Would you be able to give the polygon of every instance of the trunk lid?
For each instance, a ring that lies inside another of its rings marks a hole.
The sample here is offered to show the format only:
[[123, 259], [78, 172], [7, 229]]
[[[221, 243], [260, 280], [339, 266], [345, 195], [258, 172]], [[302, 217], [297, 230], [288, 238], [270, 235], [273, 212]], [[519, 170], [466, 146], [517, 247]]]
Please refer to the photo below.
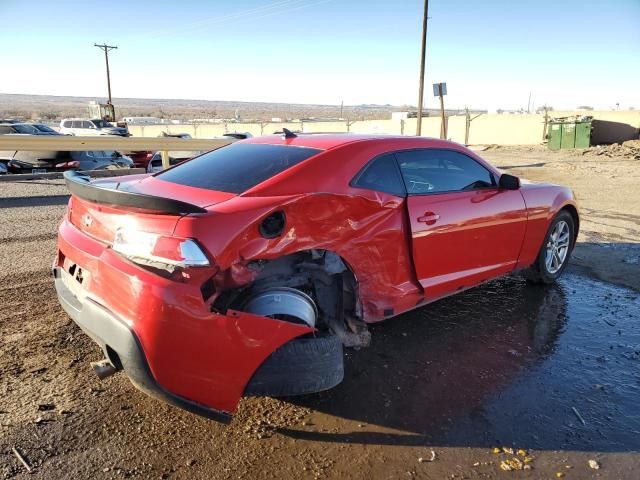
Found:
[[206, 191], [162, 181], [146, 175], [134, 175], [96, 180], [88, 183], [86, 178], [76, 172], [66, 172], [65, 179], [72, 195], [69, 205], [68, 217], [70, 222], [82, 232], [101, 242], [112, 245], [117, 229], [123, 227], [169, 236], [173, 234], [177, 221], [182, 217], [191, 213], [206, 213], [205, 207], [228, 200], [236, 195], [222, 192]]

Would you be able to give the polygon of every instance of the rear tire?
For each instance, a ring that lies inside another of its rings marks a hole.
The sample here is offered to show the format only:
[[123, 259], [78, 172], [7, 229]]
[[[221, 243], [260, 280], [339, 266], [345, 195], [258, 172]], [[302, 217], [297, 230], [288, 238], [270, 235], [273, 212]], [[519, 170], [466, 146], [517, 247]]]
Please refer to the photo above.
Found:
[[[575, 242], [575, 223], [572, 215], [565, 210], [561, 210], [556, 216], [551, 223], [534, 264], [524, 272], [525, 277], [529, 282], [539, 284], [549, 284], [554, 282], [562, 275], [568, 264]], [[563, 238], [562, 232], [566, 231], [568, 228], [568, 242], [566, 248], [566, 253], [562, 257], [562, 249], [558, 240]], [[554, 247], [556, 253], [558, 261], [553, 260], [553, 255]]]
[[325, 335], [321, 336], [297, 338], [285, 344], [271, 354], [257, 370], [249, 382], [245, 390], [245, 395], [260, 395], [273, 397], [303, 395], [327, 390], [336, 386], [343, 380], [344, 372], [342, 343], [336, 335]]

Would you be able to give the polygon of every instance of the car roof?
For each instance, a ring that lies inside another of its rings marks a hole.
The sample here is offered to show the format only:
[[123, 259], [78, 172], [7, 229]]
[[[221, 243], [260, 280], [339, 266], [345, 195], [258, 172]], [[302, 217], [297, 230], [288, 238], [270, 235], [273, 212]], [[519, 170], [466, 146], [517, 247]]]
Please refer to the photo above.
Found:
[[326, 150], [357, 142], [383, 141], [400, 142], [410, 142], [415, 143], [416, 140], [423, 141], [423, 146], [441, 146], [452, 143], [447, 141], [428, 137], [370, 134], [352, 134], [348, 133], [326, 134], [311, 134], [299, 133], [294, 137], [285, 138], [283, 134], [277, 134], [250, 138], [239, 141], [242, 143], [251, 143], [281, 145], [289, 145], [293, 146], [314, 148]]

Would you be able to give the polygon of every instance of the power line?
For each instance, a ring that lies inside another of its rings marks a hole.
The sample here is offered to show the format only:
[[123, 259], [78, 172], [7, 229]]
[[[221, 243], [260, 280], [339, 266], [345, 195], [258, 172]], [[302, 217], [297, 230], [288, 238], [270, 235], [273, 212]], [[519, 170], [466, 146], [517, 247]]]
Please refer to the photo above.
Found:
[[108, 97], [108, 104], [111, 105], [112, 103], [111, 91], [110, 80], [110, 74], [108, 56], [108, 52], [119, 47], [115, 46], [111, 46], [106, 44], [93, 44], [97, 47], [104, 51], [105, 56], [106, 70], [107, 75]]

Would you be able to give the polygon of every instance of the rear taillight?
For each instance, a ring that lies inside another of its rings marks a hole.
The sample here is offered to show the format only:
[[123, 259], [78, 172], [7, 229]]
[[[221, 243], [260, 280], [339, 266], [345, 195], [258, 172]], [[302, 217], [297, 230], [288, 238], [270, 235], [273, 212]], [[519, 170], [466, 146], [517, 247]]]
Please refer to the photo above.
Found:
[[116, 232], [112, 247], [115, 251], [137, 263], [157, 266], [164, 265], [172, 267], [203, 267], [210, 266], [210, 262], [202, 250], [194, 240], [167, 236], [125, 228], [119, 228]]
[[78, 168], [80, 167], [80, 163], [77, 161], [68, 161], [70, 162], [65, 162], [57, 164], [56, 163], [56, 168]]

